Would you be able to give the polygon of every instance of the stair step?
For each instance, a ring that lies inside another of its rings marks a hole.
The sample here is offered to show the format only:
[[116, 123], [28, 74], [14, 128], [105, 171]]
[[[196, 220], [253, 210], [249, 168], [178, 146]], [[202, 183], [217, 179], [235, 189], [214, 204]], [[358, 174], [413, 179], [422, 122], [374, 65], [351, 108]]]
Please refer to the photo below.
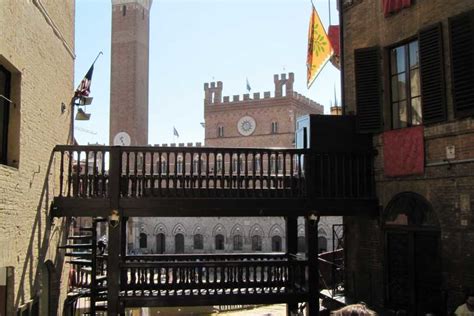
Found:
[[67, 239], [72, 240], [80, 240], [87, 239], [91, 239], [94, 237], [91, 235], [74, 235], [72, 236], [68, 236]]
[[79, 231], [86, 232], [94, 232], [95, 230], [95, 228], [91, 227], [81, 227], [80, 226]]
[[107, 280], [107, 276], [105, 275], [100, 275], [102, 276], [97, 276], [96, 278], [97, 282], [102, 282]]
[[91, 258], [92, 254], [89, 252], [69, 252], [64, 254], [66, 255], [64, 256], [70, 257], [74, 257], [87, 258]]
[[92, 265], [92, 261], [91, 260], [77, 259], [75, 260], [71, 260], [67, 263], [72, 264], [87, 266], [91, 266]]
[[62, 249], [90, 249], [92, 246], [92, 244], [70, 244], [68, 245], [63, 245], [58, 248]]

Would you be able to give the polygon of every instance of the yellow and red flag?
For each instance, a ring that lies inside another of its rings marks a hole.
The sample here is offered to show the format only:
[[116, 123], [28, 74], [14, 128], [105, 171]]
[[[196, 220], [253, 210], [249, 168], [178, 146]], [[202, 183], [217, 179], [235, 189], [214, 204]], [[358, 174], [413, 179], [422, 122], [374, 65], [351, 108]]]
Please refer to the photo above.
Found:
[[317, 12], [313, 5], [309, 28], [308, 39], [307, 66], [307, 86], [310, 87], [323, 67], [329, 60], [333, 54], [333, 49], [328, 37]]

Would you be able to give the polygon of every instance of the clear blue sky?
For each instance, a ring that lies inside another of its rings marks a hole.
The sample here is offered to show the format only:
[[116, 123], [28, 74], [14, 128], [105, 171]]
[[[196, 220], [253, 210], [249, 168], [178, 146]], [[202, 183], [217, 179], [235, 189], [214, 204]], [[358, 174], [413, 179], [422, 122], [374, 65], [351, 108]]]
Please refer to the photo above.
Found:
[[[310, 89], [306, 89], [306, 57], [308, 25], [311, 11], [311, 0], [154, 0], [151, 11], [150, 34], [149, 129], [149, 144], [174, 142], [173, 125], [180, 134], [178, 142], [196, 142], [204, 140], [204, 130], [199, 123], [204, 121], [203, 102], [203, 83], [213, 81], [223, 81], [224, 88], [223, 95], [246, 94], [246, 77], [249, 81], [253, 92], [273, 91], [273, 73], [295, 72], [295, 90], [324, 105], [328, 114], [330, 101], [334, 100], [334, 85], [339, 99], [340, 91], [340, 72], [328, 63]], [[97, 134], [76, 130], [75, 135], [80, 144], [95, 143], [107, 144], [109, 127], [111, 0], [76, 0], [76, 31], [75, 45], [76, 53], [75, 76], [75, 87], [80, 82], [99, 50], [104, 53], [96, 63], [91, 86], [91, 94], [94, 98], [93, 104], [86, 109], [92, 116], [90, 121], [75, 121], [76, 127], [89, 130]], [[328, 0], [313, 0], [326, 29], [329, 23]], [[338, 24], [338, 13], [336, 9], [336, 0], [331, 0], [332, 24]]]

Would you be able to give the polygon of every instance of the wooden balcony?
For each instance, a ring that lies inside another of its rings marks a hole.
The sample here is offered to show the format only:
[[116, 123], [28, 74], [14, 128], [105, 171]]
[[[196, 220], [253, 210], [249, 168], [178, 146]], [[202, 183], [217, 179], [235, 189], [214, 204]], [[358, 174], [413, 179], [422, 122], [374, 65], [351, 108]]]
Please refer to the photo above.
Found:
[[73, 146], [61, 145], [54, 148], [54, 157], [60, 163], [59, 192], [53, 201], [52, 216], [107, 216], [110, 212], [112, 199], [125, 216], [270, 216], [305, 215], [308, 210], [316, 211], [320, 215], [356, 215], [373, 211], [377, 208], [374, 189], [372, 170], [373, 153], [369, 151], [353, 152], [319, 152], [315, 149], [214, 148], [204, 147], [139, 147]]
[[126, 307], [153, 306], [183, 306], [249, 304], [301, 302], [307, 298], [309, 291], [307, 276], [308, 272], [308, 261], [303, 259], [299, 260], [291, 258], [284, 254], [241, 254], [235, 255], [227, 254], [225, 255], [162, 255], [140, 256], [127, 256], [121, 267], [121, 284], [120, 299]]

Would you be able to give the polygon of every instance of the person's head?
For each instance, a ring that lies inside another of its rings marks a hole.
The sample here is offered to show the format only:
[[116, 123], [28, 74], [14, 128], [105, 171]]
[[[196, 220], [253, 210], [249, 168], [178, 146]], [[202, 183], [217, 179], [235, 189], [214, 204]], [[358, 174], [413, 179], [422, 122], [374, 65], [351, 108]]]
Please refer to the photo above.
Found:
[[366, 304], [352, 304], [354, 305], [349, 305], [345, 307], [331, 313], [331, 315], [338, 316], [375, 316], [376, 314], [375, 312], [369, 309], [364, 305]]

